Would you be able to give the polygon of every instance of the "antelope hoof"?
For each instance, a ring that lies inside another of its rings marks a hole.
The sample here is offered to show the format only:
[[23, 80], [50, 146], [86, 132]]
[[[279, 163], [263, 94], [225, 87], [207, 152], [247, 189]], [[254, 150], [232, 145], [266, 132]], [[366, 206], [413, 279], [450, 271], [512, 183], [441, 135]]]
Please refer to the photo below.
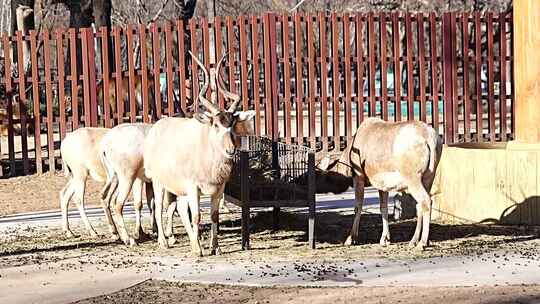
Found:
[[413, 239], [413, 240], [410, 241], [408, 245], [409, 248], [415, 248], [418, 243], [418, 241]]
[[424, 251], [425, 247], [425, 244], [421, 242], [419, 242], [414, 248], [414, 250], [420, 252]]
[[90, 230], [89, 233], [90, 237], [93, 238], [97, 238], [98, 236], [98, 235], [94, 230]]
[[345, 241], [344, 244], [346, 246], [351, 246], [353, 244], [352, 239], [353, 238], [349, 235]]
[[68, 229], [69, 230], [65, 230], [64, 233], [65, 234], [67, 238], [74, 238], [75, 236], [72, 231]]
[[136, 239], [130, 238], [129, 241], [129, 245], [130, 247], [134, 247], [138, 245], [136, 241], [134, 240]]
[[221, 255], [222, 253], [222, 252], [220, 248], [221, 247], [216, 247], [212, 249], [210, 254], [213, 255]]
[[380, 242], [380, 246], [385, 247], [391, 244], [390, 243], [390, 242], [389, 238], [381, 238]]
[[166, 239], [164, 238], [158, 238], [158, 244], [161, 249], [168, 249], [169, 247], [169, 246]]
[[171, 235], [167, 240], [168, 240], [168, 244], [169, 246], [173, 246], [176, 242], [176, 240], [174, 236], [175, 235]]
[[203, 252], [201, 246], [197, 244], [193, 244], [192, 247], [192, 254], [196, 257], [201, 257], [203, 256]]
[[112, 234], [110, 238], [112, 241], [118, 241], [120, 238], [118, 234]]

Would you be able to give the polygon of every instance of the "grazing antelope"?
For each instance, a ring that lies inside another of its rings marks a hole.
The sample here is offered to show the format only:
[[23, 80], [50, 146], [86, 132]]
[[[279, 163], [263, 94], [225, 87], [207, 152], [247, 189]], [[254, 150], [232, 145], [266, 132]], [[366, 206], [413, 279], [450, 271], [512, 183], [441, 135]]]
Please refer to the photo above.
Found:
[[[70, 200], [74, 197], [81, 217], [85, 225], [91, 236], [96, 236], [97, 234], [89, 222], [84, 207], [84, 197], [86, 186], [86, 180], [90, 177], [99, 182], [105, 182], [107, 178], [106, 172], [99, 155], [99, 144], [102, 139], [109, 130], [105, 128], [93, 128], [87, 127], [80, 128], [68, 134], [62, 142], [60, 148], [65, 174], [69, 179], [66, 185], [60, 192], [60, 202], [62, 217], [62, 229], [71, 238], [73, 234], [69, 228], [67, 213], [67, 208]], [[109, 189], [107, 185], [101, 190], [102, 198], [101, 202], [106, 216], [110, 231], [115, 239], [117, 236], [117, 232], [109, 209], [105, 202], [109, 200], [106, 194], [110, 193]]]
[[[203, 113], [195, 113], [193, 118], [182, 118], [170, 117], [162, 119], [155, 123], [147, 135], [144, 145], [144, 162], [145, 174], [152, 180], [155, 198], [155, 211], [158, 230], [158, 242], [161, 247], [167, 248], [168, 244], [164, 234], [161, 211], [163, 207], [163, 197], [166, 190], [178, 196], [186, 196], [187, 203], [178, 203], [178, 210], [190, 239], [193, 253], [202, 256], [202, 249], [200, 244], [198, 227], [200, 222], [200, 195], [205, 194], [211, 196], [211, 220], [212, 224], [211, 235], [212, 254], [218, 254], [217, 226], [219, 219], [219, 202], [222, 197], [225, 184], [229, 178], [232, 166], [232, 160], [236, 147], [231, 131], [235, 123], [248, 120], [252, 117], [253, 113], [248, 114], [235, 111], [241, 98], [231, 93], [235, 100], [226, 111], [220, 111], [216, 105], [205, 99], [205, 94], [208, 87], [208, 72], [204, 66], [196, 57], [192, 55], [203, 71], [205, 81], [199, 94], [199, 99], [207, 111]], [[192, 227], [190, 225], [187, 212], [188, 204], [193, 216]]]
[[[364, 196], [364, 187], [371, 185], [379, 190], [379, 196], [383, 227], [380, 244], [384, 246], [390, 242], [390, 233], [388, 225], [388, 191], [409, 192], [417, 202], [417, 223], [414, 235], [408, 245], [422, 249], [428, 245], [431, 205], [430, 191], [434, 180], [436, 167], [441, 156], [442, 144], [435, 130], [424, 123], [416, 121], [398, 122], [385, 122], [377, 118], [368, 118], [361, 124], [352, 140], [341, 154], [338, 160], [331, 161], [329, 157], [324, 157], [319, 164], [316, 176], [317, 192], [322, 193], [326, 192], [341, 193], [354, 184], [356, 205], [354, 222], [350, 235], [345, 243], [349, 245], [358, 241], [358, 233]], [[420, 231], [422, 235], [420, 240]]]

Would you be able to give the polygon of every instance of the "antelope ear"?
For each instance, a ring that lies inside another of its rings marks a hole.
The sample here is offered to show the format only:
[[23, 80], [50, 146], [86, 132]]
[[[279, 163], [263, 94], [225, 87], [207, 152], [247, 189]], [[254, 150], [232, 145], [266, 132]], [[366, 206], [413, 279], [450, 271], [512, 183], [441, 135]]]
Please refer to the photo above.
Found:
[[193, 114], [193, 117], [199, 121], [199, 122], [203, 124], [207, 124], [211, 125], [212, 123], [212, 117], [205, 114], [199, 113], [198, 112]]
[[328, 168], [330, 164], [330, 158], [328, 155], [321, 159], [317, 166], [320, 170], [326, 171]]
[[238, 111], [234, 113], [234, 116], [236, 116], [238, 121], [243, 121], [250, 120], [255, 116], [256, 112], [254, 110], [250, 110], [248, 111]]

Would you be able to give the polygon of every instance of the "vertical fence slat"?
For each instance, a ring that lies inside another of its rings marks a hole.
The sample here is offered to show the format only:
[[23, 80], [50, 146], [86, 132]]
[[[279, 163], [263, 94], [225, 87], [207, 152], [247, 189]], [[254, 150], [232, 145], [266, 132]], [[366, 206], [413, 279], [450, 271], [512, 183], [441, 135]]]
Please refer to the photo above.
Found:
[[103, 73], [102, 78], [102, 84], [101, 89], [103, 90], [102, 97], [104, 116], [104, 125], [107, 129], [112, 127], [111, 113], [115, 110], [111, 108], [111, 104], [110, 99], [111, 99], [110, 92], [110, 69], [109, 58], [113, 54], [109, 54], [109, 32], [106, 27], [100, 27], [101, 37], [101, 48]]
[[165, 31], [165, 45], [166, 67], [167, 94], [167, 104], [168, 108], [167, 112], [170, 117], [174, 114], [174, 101], [173, 90], [174, 82], [173, 84], [174, 79], [173, 70], [173, 58], [172, 53], [173, 47], [172, 30], [172, 26], [170, 22], [166, 22], [164, 25]]
[[13, 107], [12, 103], [13, 89], [12, 78], [7, 75], [12, 75], [11, 56], [11, 50], [10, 39], [6, 32], [2, 37], [4, 50], [4, 56], [5, 78], [4, 76], [6, 93], [7, 105], [7, 116], [8, 138], [8, 155], [10, 166], [10, 176], [15, 176], [16, 172], [15, 163], [15, 155], [13, 121]]
[[247, 53], [248, 49], [247, 42], [246, 24], [246, 20], [245, 16], [240, 16], [238, 20], [239, 25], [240, 47], [240, 54], [241, 82], [241, 94], [242, 98], [243, 110], [249, 110], [248, 82], [248, 62]]
[[345, 128], [347, 143], [351, 141], [353, 131], [352, 130], [352, 109], [351, 102], [352, 88], [351, 65], [351, 49], [350, 45], [351, 41], [350, 26], [349, 14], [343, 14], [344, 40], [345, 66], [345, 73], [344, 77], [345, 85]]
[[405, 16], [406, 48], [406, 52], [407, 82], [407, 120], [414, 120], [414, 100], [415, 96], [414, 81], [414, 74], [413, 51], [413, 45], [412, 20], [411, 13], [406, 13]]
[[50, 35], [48, 30], [44, 30], [42, 33], [43, 37], [44, 59], [45, 78], [46, 92], [46, 102], [47, 124], [48, 153], [49, 171], [54, 172], [55, 170], [55, 156], [54, 141], [53, 118], [54, 117], [53, 110], [53, 106], [52, 102], [53, 94], [52, 90], [51, 67], [51, 54], [50, 39]]
[[338, 18], [336, 13], [332, 13], [331, 17], [332, 27], [332, 80], [333, 88], [332, 92], [333, 98], [333, 109], [332, 113], [333, 123], [333, 130], [334, 150], [339, 151], [340, 149], [340, 92], [339, 62], [340, 58], [338, 50], [339, 46]]
[[121, 46], [121, 28], [115, 26], [113, 29], [114, 36], [115, 62], [115, 80], [116, 100], [115, 102], [116, 106], [117, 120], [117, 124], [123, 123], [124, 104], [123, 83], [122, 67]]
[[375, 36], [374, 13], [370, 12], [368, 15], [368, 49], [369, 71], [369, 82], [368, 80], [369, 88], [369, 116], [373, 117], [377, 115], [376, 110], [376, 84], [375, 86], [376, 78], [376, 60], [375, 45], [376, 41]]
[[40, 103], [39, 80], [38, 67], [37, 44], [37, 32], [33, 29], [30, 33], [30, 43], [32, 84], [32, 93], [34, 116], [34, 134], [35, 150], [36, 170], [39, 175], [43, 173], [41, 145], [41, 122]]
[[452, 92], [452, 97], [451, 102], [452, 104], [451, 111], [453, 131], [452, 135], [453, 137], [453, 142], [459, 142], [459, 126], [458, 107], [459, 103], [458, 84], [458, 78], [457, 47], [458, 49], [457, 40], [457, 34], [456, 13], [451, 13], [450, 25], [451, 29], [451, 42], [451, 56], [452, 76], [451, 80]]
[[308, 77], [309, 111], [309, 129], [310, 147], [315, 150], [316, 146], [316, 114], [315, 95], [316, 89], [315, 66], [316, 55], [315, 53], [313, 31], [313, 25], [314, 15], [306, 15], [307, 29], [308, 58]]
[[302, 61], [303, 54], [302, 43], [303, 39], [302, 28], [302, 23], [301, 18], [299, 14], [294, 14], [295, 44], [295, 55], [296, 67], [295, 71], [296, 93], [296, 111], [297, 133], [297, 143], [302, 144], [304, 143], [304, 134], [303, 130], [304, 114], [304, 110], [303, 77], [303, 59]]
[[381, 100], [380, 98], [382, 120], [388, 121], [388, 99], [387, 76], [387, 66], [388, 62], [387, 51], [387, 41], [386, 18], [386, 13], [382, 12], [379, 16], [379, 27], [380, 47], [381, 77]]
[[475, 14], [475, 54], [475, 74], [476, 96], [476, 126], [477, 142], [481, 142], [484, 141], [483, 136], [483, 108], [481, 76], [482, 55], [481, 30], [481, 17], [480, 12], [476, 11]]
[[148, 66], [148, 55], [146, 29], [146, 24], [139, 24], [139, 35], [140, 51], [141, 53], [140, 58], [141, 80], [141, 89], [142, 113], [143, 123], [149, 123], [151, 120], [149, 116], [149, 97], [150, 99], [149, 91]]
[[228, 48], [229, 48], [228, 57], [228, 63], [229, 69], [228, 69], [230, 92], [236, 93], [237, 91], [235, 82], [236, 66], [235, 58], [236, 50], [234, 42], [235, 37], [235, 33], [233, 20], [231, 16], [226, 17], [227, 34]]
[[326, 18], [324, 13], [320, 12], [318, 17], [319, 19], [319, 28], [320, 50], [320, 54], [321, 88], [321, 95], [320, 99], [321, 105], [321, 113], [322, 141], [323, 151], [328, 151], [328, 104], [327, 81], [327, 48], [326, 25]]
[[291, 66], [290, 62], [289, 29], [289, 23], [287, 14], [283, 14], [282, 29], [282, 46], [283, 52], [282, 56], [284, 64], [284, 98], [284, 114], [285, 136], [285, 142], [289, 145], [292, 141], [291, 118], [292, 105], [291, 104]]
[[[154, 95], [154, 101], [153, 111], [155, 111], [157, 115], [153, 115], [160, 119], [163, 113], [162, 108], [160, 83], [161, 65], [160, 40], [160, 35], [158, 25], [154, 23], [151, 25], [152, 39], [153, 61], [153, 73]], [[194, 33], [191, 34], [194, 35]]]
[[419, 90], [420, 94], [419, 98], [420, 106], [420, 120], [427, 123], [426, 104], [426, 91], [425, 72], [426, 74], [425, 65], [426, 51], [425, 53], [424, 15], [421, 13], [417, 13], [417, 30], [418, 52], [418, 63], [419, 85]]
[[269, 53], [271, 52], [270, 33], [270, 14], [265, 14], [263, 18], [264, 42], [264, 73], [265, 99], [264, 103], [265, 111], [265, 134], [270, 137], [273, 135], [272, 124], [272, 115], [271, 102], [272, 96], [271, 75], [271, 57]]
[[469, 19], [469, 14], [466, 12], [462, 14], [462, 45], [463, 67], [463, 105], [464, 137], [465, 141], [469, 142], [471, 138], [470, 131], [471, 126], [470, 115], [470, 109], [469, 80], [470, 82], [469, 75], [469, 35], [468, 31]]
[[179, 91], [180, 107], [185, 114], [187, 111], [186, 103], [187, 99], [186, 84], [186, 70], [187, 70], [185, 54], [186, 54], [185, 47], [184, 36], [185, 38], [185, 25], [183, 20], [179, 19], [177, 22], [177, 32], [178, 54], [178, 64], [179, 86]]
[[[193, 107], [194, 111], [197, 111], [199, 103], [197, 96], [199, 92], [199, 81], [198, 66], [196, 62], [190, 58], [191, 62], [191, 75], [192, 83], [191, 85], [192, 89]], [[191, 52], [194, 56], [198, 56], [198, 50], [196, 42], [197, 38], [196, 30], [197, 30], [196, 24], [193, 18], [189, 20], [189, 28], [191, 39]]]
[[136, 84], [134, 60], [133, 56], [134, 54], [133, 48], [134, 30], [133, 26], [130, 23], [127, 27], [127, 43], [126, 47], [127, 51], [128, 75], [129, 95], [129, 101], [130, 119], [131, 123], [135, 123], [137, 118], [136, 119], [137, 114], [136, 91]]
[[80, 29], [80, 33], [82, 54], [82, 65], [83, 87], [83, 95], [84, 117], [84, 127], [91, 127], [91, 121], [90, 112], [91, 114], [90, 105], [90, 90], [89, 86], [88, 55], [88, 37], [86, 33], [88, 31], [87, 27], [82, 29]]
[[432, 118], [433, 126], [439, 135], [439, 80], [438, 60], [437, 43], [437, 21], [435, 13], [431, 12], [430, 15], [430, 39], [431, 73], [431, 82], [432, 90], [431, 88], [432, 100]]
[[359, 128], [359, 125], [364, 119], [364, 69], [365, 71], [364, 61], [363, 32], [364, 28], [362, 25], [362, 14], [357, 14], [355, 19], [356, 25], [356, 47], [357, 55], [356, 53], [357, 69], [356, 71], [357, 75], [357, 103], [356, 124], [355, 129]]
[[493, 23], [493, 13], [488, 11], [487, 16], [487, 42], [488, 76], [488, 99], [489, 121], [489, 137], [491, 142], [494, 142], [496, 138], [495, 121], [495, 111], [494, 88], [494, 52], [493, 50], [494, 46]]
[[499, 32], [500, 34], [499, 39], [500, 55], [499, 57], [500, 71], [499, 102], [500, 102], [500, 129], [501, 141], [507, 141], [507, 96], [506, 88], [507, 76], [507, 64], [506, 59], [507, 55], [506, 24], [506, 13], [502, 12], [499, 16]]
[[394, 98], [395, 106], [394, 104], [395, 114], [395, 121], [401, 121], [401, 58], [400, 43], [399, 17], [399, 13], [394, 13], [392, 17], [393, 47], [393, 53], [394, 57], [393, 61], [394, 73]]
[[[269, 23], [270, 53], [269, 51], [270, 59], [270, 68], [271, 76], [270, 80], [271, 86], [271, 105], [272, 125], [276, 127], [278, 120], [278, 103], [279, 99], [278, 90], [278, 67], [277, 52], [276, 17], [274, 14], [270, 14], [269, 19]], [[272, 127], [272, 139], [277, 141], [279, 136], [279, 129], [275, 127]]]
[[[27, 137], [28, 137], [26, 120], [27, 122], [27, 113], [26, 109], [27, 105], [27, 101], [25, 89], [26, 89], [26, 80], [25, 67], [22, 49], [23, 49], [23, 41], [24, 39], [22, 31], [17, 31], [15, 36], [17, 45], [18, 52], [17, 56], [18, 68], [18, 80], [19, 96], [18, 100], [19, 104], [20, 134], [22, 158], [23, 158], [23, 171], [24, 175], [29, 175], [29, 167], [28, 146]], [[49, 117], [52, 113], [52, 112], [48, 114]]]
[[86, 32], [88, 47], [88, 68], [89, 92], [91, 127], [98, 127], [98, 106], [96, 94], [96, 69], [95, 58], [94, 35], [93, 28], [89, 28]]
[[[208, 21], [206, 18], [202, 18], [200, 21], [201, 30], [202, 34], [202, 44], [201, 46], [203, 54], [203, 62], [207, 71], [208, 71], [210, 75], [210, 61], [209, 48], [210, 42], [209, 26]], [[212, 94], [211, 90], [207, 90], [206, 95], [207, 99], [212, 101], [213, 102], [211, 99], [211, 94]], [[210, 87], [210, 82], [209, 85]]]
[[[55, 31], [56, 41], [57, 60], [58, 78], [58, 94], [59, 116], [59, 122], [60, 140], [64, 140], [66, 133], [66, 127], [65, 104], [65, 82], [64, 59], [64, 42], [63, 30], [61, 29]], [[37, 154], [37, 148], [36, 151]]]
[[[222, 27], [222, 21], [220, 17], [216, 16], [214, 20], [214, 25], [215, 45], [216, 51], [215, 55], [216, 57], [216, 61], [219, 61], [223, 55], [223, 48]], [[217, 98], [218, 104], [220, 109], [224, 109], [224, 98], [222, 94], [217, 94]], [[220, 75], [215, 76], [220, 78]], [[248, 98], [247, 95], [246, 98]]]
[[453, 142], [453, 130], [452, 107], [453, 103], [452, 88], [452, 68], [453, 70], [452, 61], [452, 48], [453, 46], [451, 42], [451, 13], [444, 13], [443, 16], [442, 28], [443, 56], [443, 72], [444, 94], [443, 92], [444, 100], [444, 126], [445, 142], [448, 144]]
[[252, 69], [253, 77], [252, 75], [253, 83], [253, 100], [256, 113], [255, 120], [255, 135], [261, 135], [261, 128], [260, 105], [260, 95], [259, 91], [260, 87], [259, 80], [259, 45], [258, 41], [259, 37], [258, 30], [258, 17], [252, 16], [251, 20], [252, 34], [252, 61], [253, 66]]
[[78, 83], [79, 78], [78, 75], [76, 54], [77, 44], [77, 33], [75, 28], [69, 29], [70, 43], [70, 54], [71, 92], [71, 97], [72, 119], [72, 129], [74, 130], [79, 127], [79, 111], [78, 92], [79, 88]]

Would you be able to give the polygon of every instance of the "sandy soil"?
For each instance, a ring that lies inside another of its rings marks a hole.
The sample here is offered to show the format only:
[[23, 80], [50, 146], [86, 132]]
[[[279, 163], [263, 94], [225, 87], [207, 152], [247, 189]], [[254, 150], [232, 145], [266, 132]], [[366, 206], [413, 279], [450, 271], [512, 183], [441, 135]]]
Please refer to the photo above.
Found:
[[[3, 208], [0, 208], [0, 216], [16, 213], [21, 213], [35, 211], [41, 211], [55, 209], [60, 209], [59, 202], [59, 191], [66, 185], [67, 180], [62, 173], [48, 173], [43, 175], [33, 175], [4, 179], [0, 179], [0, 204]], [[99, 205], [99, 194], [100, 184], [90, 179], [87, 182], [87, 190], [85, 206]], [[77, 208], [73, 202], [69, 204], [71, 208]]]
[[477, 303], [540, 303], [540, 286], [459, 287], [431, 288], [409, 287], [385, 287], [313, 288], [266, 288], [214, 285], [190, 284], [150, 280], [129, 288], [112, 294], [76, 302], [80, 304], [109, 303], [127, 304], [136, 303], [308, 303], [312, 304], [327, 303], [438, 303], [468, 304]]

